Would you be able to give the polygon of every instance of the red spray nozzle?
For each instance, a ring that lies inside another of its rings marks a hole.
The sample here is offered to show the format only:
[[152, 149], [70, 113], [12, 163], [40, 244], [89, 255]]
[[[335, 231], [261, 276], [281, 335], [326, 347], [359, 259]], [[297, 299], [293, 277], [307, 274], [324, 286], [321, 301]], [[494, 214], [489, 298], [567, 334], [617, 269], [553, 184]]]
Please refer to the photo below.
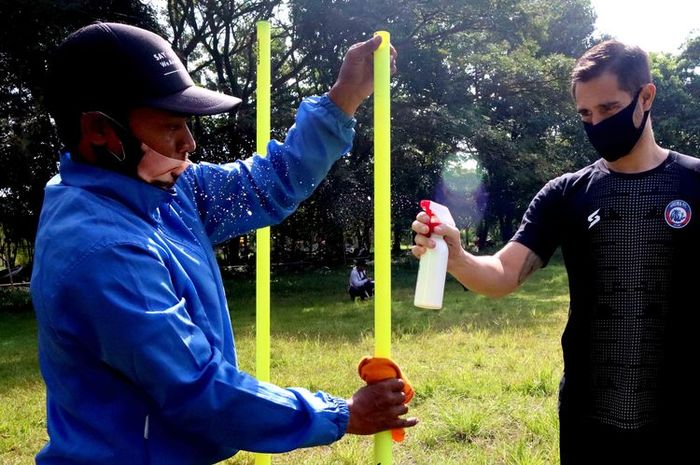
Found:
[[427, 213], [430, 219], [428, 224], [429, 228], [429, 234], [433, 233], [435, 227], [441, 224], [437, 219], [431, 207], [431, 200], [421, 200], [420, 205], [423, 210]]
[[420, 203], [421, 208], [429, 215], [430, 219], [428, 225], [430, 229], [429, 233], [433, 233], [435, 227], [441, 224], [445, 223], [451, 226], [455, 226], [455, 223], [447, 207], [436, 202], [428, 200], [422, 200]]

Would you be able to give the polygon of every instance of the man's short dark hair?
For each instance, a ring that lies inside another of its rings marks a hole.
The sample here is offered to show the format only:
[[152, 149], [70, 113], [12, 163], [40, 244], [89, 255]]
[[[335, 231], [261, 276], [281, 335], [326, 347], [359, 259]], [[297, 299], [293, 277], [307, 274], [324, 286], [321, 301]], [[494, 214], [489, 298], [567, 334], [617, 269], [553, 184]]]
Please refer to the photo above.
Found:
[[576, 83], [587, 82], [597, 78], [606, 73], [611, 73], [617, 77], [620, 89], [625, 91], [633, 96], [644, 85], [652, 82], [649, 59], [648, 54], [638, 46], [628, 45], [616, 40], [607, 40], [589, 49], [577, 61], [571, 74], [571, 94], [575, 98]]

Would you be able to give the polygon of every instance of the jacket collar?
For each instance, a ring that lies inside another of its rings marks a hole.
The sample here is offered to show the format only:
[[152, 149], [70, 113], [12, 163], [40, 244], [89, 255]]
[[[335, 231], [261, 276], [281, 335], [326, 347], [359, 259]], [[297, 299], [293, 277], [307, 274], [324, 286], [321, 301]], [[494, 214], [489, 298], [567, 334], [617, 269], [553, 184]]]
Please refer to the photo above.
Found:
[[61, 153], [59, 172], [62, 184], [81, 188], [93, 193], [114, 199], [122, 203], [131, 209], [152, 217], [158, 206], [171, 201], [177, 196], [176, 189], [172, 188], [165, 190], [140, 180], [98, 166], [80, 162], [74, 160], [69, 152]]

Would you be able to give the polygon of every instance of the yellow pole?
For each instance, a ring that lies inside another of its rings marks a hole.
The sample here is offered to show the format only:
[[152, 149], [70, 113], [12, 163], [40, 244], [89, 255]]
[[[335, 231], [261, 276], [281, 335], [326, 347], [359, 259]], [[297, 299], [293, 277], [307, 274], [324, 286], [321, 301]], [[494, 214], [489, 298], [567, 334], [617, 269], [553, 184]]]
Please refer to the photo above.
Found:
[[[269, 382], [270, 378], [270, 228], [266, 227], [256, 231], [256, 376], [259, 380]], [[257, 62], [256, 129], [256, 152], [261, 156], [267, 156], [266, 148], [270, 138], [270, 89], [271, 85], [270, 46], [271, 39], [270, 28], [270, 22], [260, 20], [257, 24], [257, 47], [258, 51]], [[271, 454], [255, 454], [255, 465], [271, 465]]]
[[[390, 34], [384, 30], [376, 33], [382, 37], [382, 43], [374, 54], [374, 152], [375, 162], [374, 185], [374, 250], [376, 291], [375, 298], [375, 356], [389, 358], [391, 354], [391, 187], [390, 162]], [[392, 465], [392, 442], [390, 430], [375, 435], [374, 448], [374, 463], [378, 465]]]

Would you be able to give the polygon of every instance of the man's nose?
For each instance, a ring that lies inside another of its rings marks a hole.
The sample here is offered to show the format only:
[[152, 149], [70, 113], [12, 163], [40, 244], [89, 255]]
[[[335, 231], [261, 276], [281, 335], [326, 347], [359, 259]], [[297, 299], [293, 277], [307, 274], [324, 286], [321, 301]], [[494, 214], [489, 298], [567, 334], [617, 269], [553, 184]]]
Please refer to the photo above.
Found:
[[601, 114], [596, 114], [594, 113], [591, 117], [591, 124], [596, 125], [606, 119], [606, 117]]
[[190, 153], [195, 151], [196, 147], [196, 142], [188, 126], [183, 134], [183, 137], [178, 148], [178, 152], [183, 153]]

